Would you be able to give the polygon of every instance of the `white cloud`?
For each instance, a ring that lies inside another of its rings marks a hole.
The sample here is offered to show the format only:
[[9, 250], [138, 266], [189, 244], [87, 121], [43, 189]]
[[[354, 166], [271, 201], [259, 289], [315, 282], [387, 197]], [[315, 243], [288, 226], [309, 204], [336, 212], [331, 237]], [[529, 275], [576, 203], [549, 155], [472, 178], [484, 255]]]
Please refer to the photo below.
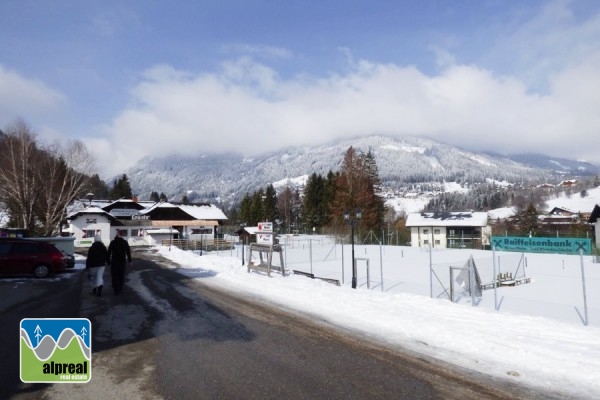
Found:
[[[358, 60], [349, 73], [321, 78], [300, 77], [284, 80], [272, 69], [247, 57], [224, 62], [217, 73], [192, 73], [163, 65], [149, 70], [132, 92], [133, 104], [115, 119], [109, 129], [118, 157], [115, 167], [124, 168], [146, 154], [219, 152], [231, 150], [252, 153], [293, 145], [325, 142], [336, 138], [377, 133], [423, 135], [468, 147], [505, 152], [538, 151], [574, 157], [580, 154], [592, 156], [588, 149], [600, 148], [599, 119], [600, 100], [591, 82], [600, 82], [600, 53], [592, 55], [577, 66], [569, 67], [551, 77], [549, 94], [541, 95], [529, 92], [525, 83], [513, 77], [502, 77], [473, 65], [452, 65], [431, 77], [415, 68]], [[564, 154], [565, 145], [574, 153]]]
[[281, 59], [289, 59], [293, 57], [293, 52], [286, 48], [264, 45], [249, 44], [245, 43], [246, 44], [232, 44], [226, 45], [221, 48], [222, 52], [228, 54], [242, 54], [256, 57], [257, 56]]
[[40, 81], [29, 79], [0, 65], [0, 120], [9, 123], [19, 117], [25, 118], [46, 116], [55, 111], [63, 105], [64, 99], [62, 94], [52, 89]]

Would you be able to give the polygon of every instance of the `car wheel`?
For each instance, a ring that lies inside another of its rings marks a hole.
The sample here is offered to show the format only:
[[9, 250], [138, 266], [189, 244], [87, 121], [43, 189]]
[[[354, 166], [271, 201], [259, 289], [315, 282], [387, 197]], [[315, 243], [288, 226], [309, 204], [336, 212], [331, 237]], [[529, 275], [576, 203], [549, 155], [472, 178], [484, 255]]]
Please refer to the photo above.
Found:
[[48, 276], [50, 271], [50, 270], [48, 266], [49, 265], [41, 264], [35, 267], [33, 272], [36, 278], [44, 278]]

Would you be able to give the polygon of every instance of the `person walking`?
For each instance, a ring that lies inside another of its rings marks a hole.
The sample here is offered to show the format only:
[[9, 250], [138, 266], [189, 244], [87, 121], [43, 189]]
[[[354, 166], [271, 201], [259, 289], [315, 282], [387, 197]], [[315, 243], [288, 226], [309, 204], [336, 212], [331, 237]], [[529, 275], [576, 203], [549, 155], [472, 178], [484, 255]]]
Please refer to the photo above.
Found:
[[108, 249], [108, 261], [111, 268], [112, 280], [112, 285], [115, 295], [118, 295], [122, 292], [125, 281], [125, 275], [127, 262], [130, 266], [132, 262], [130, 247], [127, 241], [121, 237], [118, 230], [114, 238], [110, 243]]
[[101, 239], [100, 234], [95, 234], [93, 245], [89, 248], [86, 260], [86, 269], [88, 270], [88, 274], [92, 287], [92, 294], [99, 296], [101, 296], [103, 287], [103, 277], [106, 266], [108, 262], [108, 251]]

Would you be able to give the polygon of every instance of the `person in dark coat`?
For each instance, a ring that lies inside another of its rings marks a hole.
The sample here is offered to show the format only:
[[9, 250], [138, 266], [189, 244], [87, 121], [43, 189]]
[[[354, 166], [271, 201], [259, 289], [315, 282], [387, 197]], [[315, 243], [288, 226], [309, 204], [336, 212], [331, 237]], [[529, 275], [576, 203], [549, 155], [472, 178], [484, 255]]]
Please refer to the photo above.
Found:
[[95, 234], [93, 245], [89, 248], [86, 260], [86, 267], [92, 287], [92, 293], [101, 296], [103, 285], [103, 276], [108, 260], [108, 251], [101, 239], [100, 234]]
[[127, 263], [131, 265], [132, 261], [130, 247], [127, 241], [121, 237], [118, 231], [109, 245], [108, 250], [108, 258], [112, 276], [112, 287], [116, 296], [122, 292], [125, 281], [125, 275]]

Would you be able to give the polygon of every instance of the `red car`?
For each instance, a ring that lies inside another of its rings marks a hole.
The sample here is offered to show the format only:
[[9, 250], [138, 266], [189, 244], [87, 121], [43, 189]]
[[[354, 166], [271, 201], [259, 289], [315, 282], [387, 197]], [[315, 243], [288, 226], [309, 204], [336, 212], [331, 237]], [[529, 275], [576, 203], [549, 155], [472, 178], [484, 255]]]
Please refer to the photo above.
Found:
[[0, 274], [32, 274], [38, 278], [42, 278], [46, 277], [51, 273], [63, 271], [68, 267], [68, 257], [54, 245], [50, 243], [32, 240], [22, 239], [0, 239]]

